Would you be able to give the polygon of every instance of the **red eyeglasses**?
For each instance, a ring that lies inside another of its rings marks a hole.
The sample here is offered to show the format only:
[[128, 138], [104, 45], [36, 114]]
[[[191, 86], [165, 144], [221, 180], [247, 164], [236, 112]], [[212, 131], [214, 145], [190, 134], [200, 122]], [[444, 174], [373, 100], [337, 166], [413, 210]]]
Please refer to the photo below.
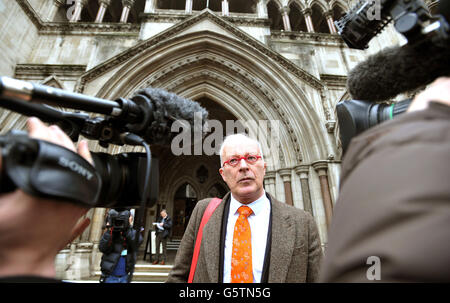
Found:
[[225, 166], [225, 164], [229, 164], [230, 166], [234, 167], [238, 165], [243, 158], [247, 163], [252, 164], [256, 163], [260, 158], [261, 160], [261, 156], [253, 155], [246, 155], [248, 156], [239, 157], [235, 157], [228, 160], [223, 163], [223, 166]]

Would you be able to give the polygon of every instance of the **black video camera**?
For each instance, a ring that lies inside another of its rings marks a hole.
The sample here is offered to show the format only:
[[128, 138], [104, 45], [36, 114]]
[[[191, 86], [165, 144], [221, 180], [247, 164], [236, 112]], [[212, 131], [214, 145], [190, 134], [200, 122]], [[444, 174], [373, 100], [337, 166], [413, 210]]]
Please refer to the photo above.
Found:
[[[182, 121], [193, 126], [196, 114], [200, 112], [202, 125], [202, 134], [206, 135], [206, 124], [208, 112], [197, 103], [161, 89], [151, 87], [138, 90], [131, 99], [120, 98], [114, 101], [66, 91], [52, 87], [0, 76], [0, 106], [27, 116], [34, 116], [48, 123], [58, 124], [73, 141], [77, 141], [80, 135], [92, 140], [97, 140], [102, 147], [107, 147], [111, 144], [120, 145], [142, 145], [146, 153], [125, 153], [113, 155], [105, 153], [92, 153], [94, 167], [77, 154], [62, 147], [45, 141], [29, 138], [25, 132], [12, 131], [0, 137], [0, 145], [4, 162], [2, 169], [0, 192], [5, 192], [20, 188], [32, 195], [71, 201], [89, 207], [152, 207], [158, 198], [159, 182], [159, 170], [158, 159], [152, 158], [150, 144], [168, 145], [176, 134], [171, 129], [173, 121]], [[91, 117], [88, 113], [60, 111], [50, 105], [101, 114]]]
[[113, 232], [119, 232], [126, 231], [130, 226], [129, 219], [131, 215], [130, 211], [129, 210], [125, 210], [119, 211], [115, 209], [110, 209], [106, 220], [107, 222], [106, 226], [107, 228], [111, 228]]
[[[449, 0], [441, 0], [439, 7], [440, 14], [431, 15], [423, 0], [359, 0], [356, 5], [339, 20], [334, 22], [338, 32], [349, 47], [362, 50], [368, 48], [368, 43], [390, 23], [394, 21], [394, 26], [397, 32], [403, 35], [408, 41], [407, 47], [411, 48], [411, 53], [420, 53], [430, 61], [436, 57], [436, 66], [439, 66], [439, 71], [431, 71], [432, 67], [421, 74], [415, 74], [411, 76], [422, 79], [422, 85], [428, 84], [427, 74], [431, 75], [438, 74], [444, 75], [447, 67], [439, 65], [439, 58], [446, 55], [449, 51], [450, 41], [450, 28], [448, 20]], [[365, 100], [348, 100], [339, 102], [336, 107], [339, 127], [340, 139], [344, 153], [353, 137], [373, 126], [391, 119], [407, 110], [412, 100], [409, 99], [394, 103], [375, 103], [376, 98], [369, 101]], [[349, 77], [347, 81], [347, 89], [353, 88], [360, 80], [359, 76]], [[398, 86], [398, 93], [406, 91], [407, 83]], [[391, 62], [376, 63], [387, 65]], [[389, 98], [384, 98], [377, 101], [385, 101]], [[374, 65], [375, 58], [369, 63]], [[410, 87], [407, 89], [416, 89], [419, 87]], [[359, 65], [367, 64], [367, 60]], [[391, 76], [387, 74], [385, 78]], [[407, 51], [403, 52], [409, 55]]]

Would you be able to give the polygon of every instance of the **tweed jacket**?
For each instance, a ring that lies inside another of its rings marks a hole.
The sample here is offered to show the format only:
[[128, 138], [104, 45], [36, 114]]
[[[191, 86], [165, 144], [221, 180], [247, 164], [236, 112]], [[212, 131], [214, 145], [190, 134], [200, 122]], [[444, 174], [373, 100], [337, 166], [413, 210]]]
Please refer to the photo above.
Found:
[[[271, 246], [269, 259], [268, 278], [268, 283], [301, 282], [315, 282], [318, 277], [320, 263], [322, 258], [322, 251], [317, 227], [313, 218], [309, 213], [278, 201], [267, 194], [271, 202], [272, 210]], [[219, 278], [221, 239], [221, 228], [223, 220], [227, 218], [228, 214], [224, 214], [225, 202], [231, 197], [229, 192], [212, 215], [204, 228], [198, 261], [193, 282], [212, 283], [222, 282]], [[205, 199], [198, 202], [194, 209], [182, 240], [172, 269], [166, 282], [187, 282], [197, 234], [203, 214], [211, 199]]]

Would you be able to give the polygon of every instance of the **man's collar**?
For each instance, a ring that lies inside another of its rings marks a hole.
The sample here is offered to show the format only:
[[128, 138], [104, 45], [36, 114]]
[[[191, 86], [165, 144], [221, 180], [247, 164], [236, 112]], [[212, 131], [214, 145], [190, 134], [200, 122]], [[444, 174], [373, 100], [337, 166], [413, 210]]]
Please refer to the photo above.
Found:
[[234, 198], [232, 193], [231, 192], [230, 210], [230, 214], [234, 214], [233, 215], [237, 212], [238, 208], [245, 205], [251, 208], [253, 212], [253, 214], [257, 215], [266, 205], [270, 205], [270, 202], [266, 195], [266, 194], [265, 190], [262, 195], [256, 200], [248, 204], [244, 204], [238, 201]]

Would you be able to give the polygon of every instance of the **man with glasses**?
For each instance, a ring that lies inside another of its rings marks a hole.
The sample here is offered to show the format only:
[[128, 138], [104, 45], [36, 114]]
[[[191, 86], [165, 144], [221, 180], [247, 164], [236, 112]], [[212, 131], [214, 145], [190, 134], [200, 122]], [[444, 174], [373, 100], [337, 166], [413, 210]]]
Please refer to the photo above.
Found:
[[[306, 212], [278, 201], [264, 190], [263, 183], [266, 168], [260, 143], [240, 133], [226, 137], [220, 149], [221, 165], [219, 172], [230, 189], [203, 228], [203, 235], [193, 282], [212, 282], [237, 283], [241, 282], [256, 283], [313, 282], [317, 279], [322, 253], [317, 227], [312, 216]], [[193, 212], [176, 257], [174, 265], [167, 282], [187, 282], [193, 256], [196, 238], [203, 215], [212, 198], [208, 198], [198, 202]]]

